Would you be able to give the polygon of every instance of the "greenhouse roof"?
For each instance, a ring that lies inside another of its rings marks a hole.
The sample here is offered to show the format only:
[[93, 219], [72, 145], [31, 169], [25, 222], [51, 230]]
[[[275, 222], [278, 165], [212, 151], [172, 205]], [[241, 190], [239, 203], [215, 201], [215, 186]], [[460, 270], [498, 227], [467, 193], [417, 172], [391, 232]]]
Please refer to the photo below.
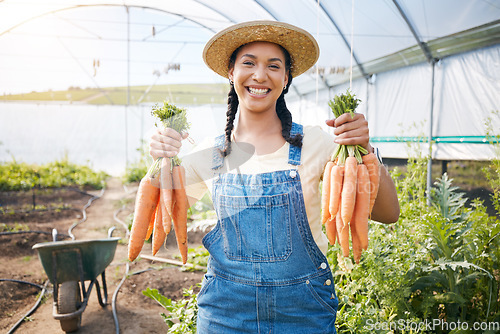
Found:
[[32, 0], [2, 0], [0, 4], [0, 93], [63, 88], [70, 86], [92, 87], [138, 85], [169, 83], [225, 82], [205, 67], [201, 55], [204, 44], [214, 33], [234, 23], [262, 19], [284, 21], [305, 29], [317, 38], [321, 51], [317, 67], [294, 81], [295, 93], [302, 94], [348, 81], [351, 67], [353, 78], [364, 77], [368, 79], [374, 74], [422, 62], [433, 62], [448, 56], [500, 43], [500, 0], [354, 0], [350, 1], [332, 0], [327, 1], [301, 0], [117, 0], [99, 1], [53, 0], [41, 2]]

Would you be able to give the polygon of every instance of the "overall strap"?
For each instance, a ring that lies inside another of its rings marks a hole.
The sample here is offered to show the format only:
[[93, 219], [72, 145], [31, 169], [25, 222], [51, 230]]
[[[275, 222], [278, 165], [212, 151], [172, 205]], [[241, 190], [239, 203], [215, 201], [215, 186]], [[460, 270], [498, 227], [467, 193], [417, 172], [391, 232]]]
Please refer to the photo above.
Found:
[[222, 151], [224, 147], [225, 137], [224, 135], [221, 135], [217, 137], [216, 136], [214, 144], [213, 153], [212, 170], [216, 170], [222, 167], [224, 163], [224, 158], [222, 152]]
[[[224, 158], [222, 154], [222, 151], [224, 147], [225, 137], [223, 134], [215, 138], [213, 153], [212, 169], [216, 170], [222, 167], [224, 163]], [[301, 161], [301, 148], [290, 144], [289, 152], [288, 163], [292, 165], [296, 166], [300, 165]], [[298, 134], [303, 135], [303, 125], [299, 124], [293, 122], [290, 134], [292, 137]]]
[[[295, 145], [290, 145], [289, 148], [289, 158], [288, 163], [296, 166], [300, 165], [301, 161], [301, 147], [293, 146]], [[292, 127], [290, 132], [290, 136], [292, 137], [298, 134], [303, 135], [303, 125], [292, 122]]]

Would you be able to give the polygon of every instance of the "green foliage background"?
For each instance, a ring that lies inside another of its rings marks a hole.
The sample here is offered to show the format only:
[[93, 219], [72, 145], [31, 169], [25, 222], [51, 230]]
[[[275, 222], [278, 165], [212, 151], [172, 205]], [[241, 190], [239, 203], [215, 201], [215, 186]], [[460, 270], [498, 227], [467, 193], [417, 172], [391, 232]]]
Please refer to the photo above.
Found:
[[91, 187], [95, 189], [102, 189], [105, 185], [105, 180], [110, 176], [104, 172], [95, 171], [89, 166], [71, 163], [67, 158], [41, 165], [18, 162], [14, 160], [10, 162], [0, 162], [0, 191], [10, 191], [29, 190], [33, 188], [55, 188], [69, 186]]

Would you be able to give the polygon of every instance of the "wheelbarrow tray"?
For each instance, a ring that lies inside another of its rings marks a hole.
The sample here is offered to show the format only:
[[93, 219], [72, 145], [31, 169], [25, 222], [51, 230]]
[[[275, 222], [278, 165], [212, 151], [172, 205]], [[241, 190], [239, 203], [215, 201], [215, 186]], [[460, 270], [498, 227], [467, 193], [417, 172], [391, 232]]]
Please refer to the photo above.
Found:
[[[72, 240], [47, 242], [35, 244], [32, 248], [37, 250], [44, 269], [48, 277], [52, 284], [56, 282], [59, 284], [68, 281], [80, 281], [81, 279], [79, 266], [80, 258], [83, 271], [83, 280], [95, 280], [106, 268], [113, 260], [117, 244], [119, 237], [111, 237], [111, 238], [91, 240], [82, 240], [78, 241]], [[54, 261], [56, 262], [54, 267]]]

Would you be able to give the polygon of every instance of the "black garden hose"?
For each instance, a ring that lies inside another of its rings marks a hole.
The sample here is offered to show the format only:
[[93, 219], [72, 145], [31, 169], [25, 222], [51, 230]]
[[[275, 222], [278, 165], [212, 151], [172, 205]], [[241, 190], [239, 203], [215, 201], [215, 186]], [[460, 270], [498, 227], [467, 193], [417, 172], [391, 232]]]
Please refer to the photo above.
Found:
[[48, 283], [49, 285], [49, 280], [47, 280], [43, 286], [39, 285], [35, 283], [25, 281], [10, 279], [0, 279], [0, 281], [5, 281], [18, 283], [23, 284], [28, 284], [36, 287], [42, 290], [34, 306], [20, 319], [13, 325], [7, 333], [10, 334], [14, 333], [17, 329], [25, 320], [28, 317], [39, 307], [47, 289]]

